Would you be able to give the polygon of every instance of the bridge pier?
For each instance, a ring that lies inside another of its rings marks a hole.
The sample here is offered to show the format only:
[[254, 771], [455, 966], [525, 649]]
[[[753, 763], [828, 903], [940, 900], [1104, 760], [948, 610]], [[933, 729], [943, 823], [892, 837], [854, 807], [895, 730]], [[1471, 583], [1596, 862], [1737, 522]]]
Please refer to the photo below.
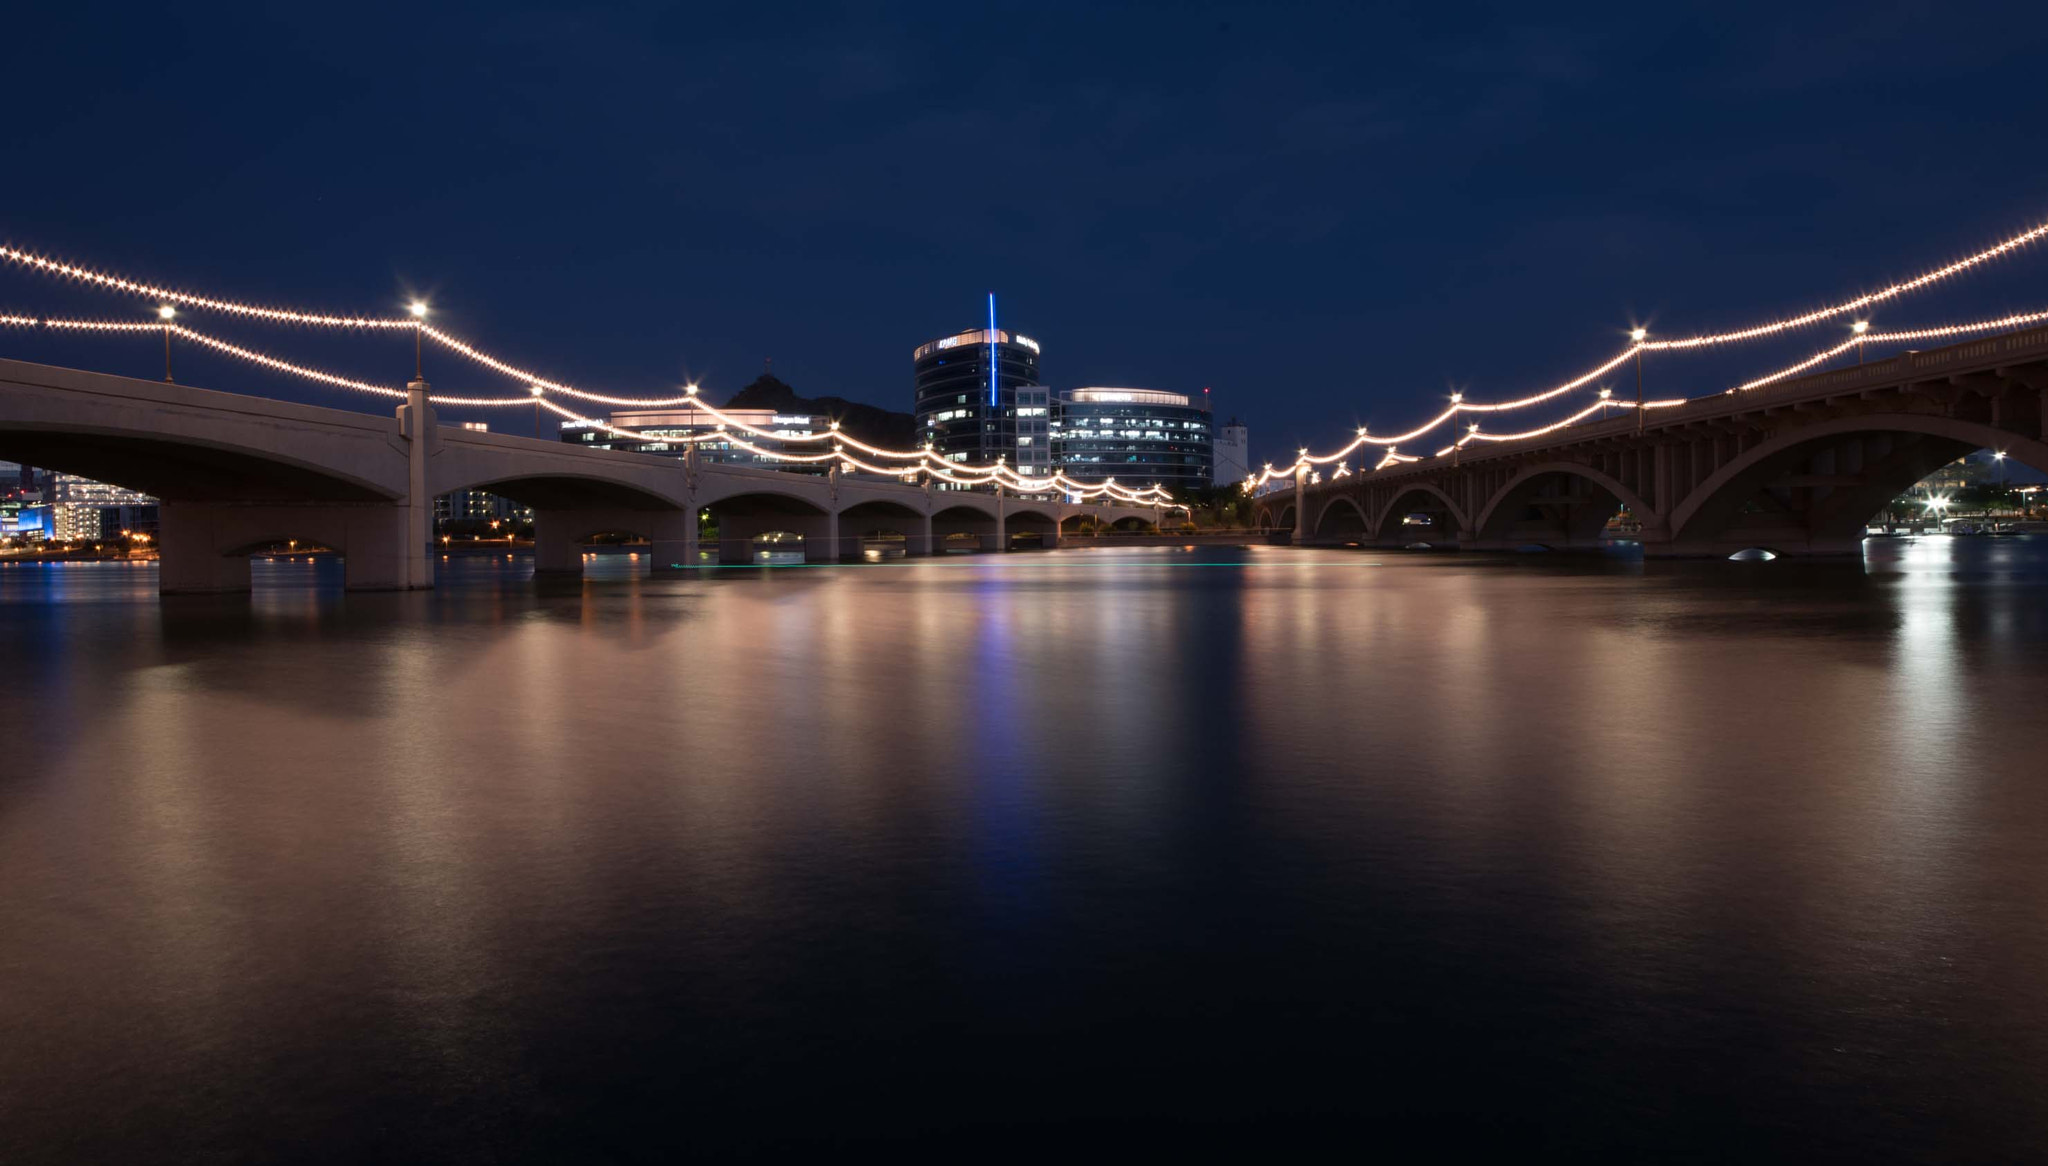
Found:
[[425, 589], [434, 587], [434, 562], [429, 549], [434, 537], [435, 496], [430, 487], [429, 460], [440, 440], [435, 411], [429, 403], [429, 385], [421, 378], [408, 383], [408, 402], [396, 410], [408, 457], [408, 490], [404, 502], [405, 514], [404, 527], [399, 533], [403, 554], [395, 581], [398, 588]]
[[535, 510], [535, 577], [581, 577], [585, 542], [595, 535], [608, 532], [630, 533], [649, 539], [653, 573], [667, 573], [684, 569], [697, 563], [698, 540], [694, 510], [663, 511], [616, 508], [560, 508]]
[[277, 504], [199, 503], [166, 499], [159, 506], [160, 593], [164, 594], [245, 593], [251, 589], [250, 553], [291, 540], [334, 550], [343, 556], [346, 591], [415, 590], [409, 534], [412, 515], [406, 505], [385, 503]]
[[729, 565], [743, 565], [754, 561], [754, 540], [764, 534], [783, 530], [802, 536], [804, 558], [807, 563], [837, 563], [839, 554], [839, 517], [836, 510], [828, 513], [802, 514], [767, 512], [748, 514], [720, 513], [719, 518], [719, 562]]
[[695, 507], [674, 517], [673, 522], [665, 519], [657, 523], [658, 528], [651, 538], [652, 561], [651, 572], [656, 575], [678, 573], [698, 566], [700, 557], [699, 530]]

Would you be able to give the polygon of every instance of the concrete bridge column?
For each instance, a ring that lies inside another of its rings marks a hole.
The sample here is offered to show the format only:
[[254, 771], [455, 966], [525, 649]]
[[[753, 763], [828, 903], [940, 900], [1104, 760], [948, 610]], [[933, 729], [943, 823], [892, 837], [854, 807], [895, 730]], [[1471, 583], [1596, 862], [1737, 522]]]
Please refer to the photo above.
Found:
[[159, 505], [159, 573], [161, 594], [248, 593], [251, 589], [250, 561], [246, 556], [225, 556], [220, 506], [164, 500]]
[[921, 516], [919, 527], [920, 533], [906, 532], [906, 555], [910, 557], [930, 556], [936, 553], [933, 540], [933, 526], [931, 514], [928, 512]]
[[[334, 513], [343, 530], [337, 549], [343, 553], [344, 589], [350, 591], [381, 591], [431, 588], [434, 584], [432, 560], [425, 555], [425, 547], [412, 544], [415, 517], [413, 506], [370, 506], [339, 508]], [[430, 507], [428, 531], [432, 531]]]
[[808, 517], [801, 520], [800, 530], [804, 534], [805, 556], [806, 563], [839, 563], [840, 543], [840, 513], [836, 506], [824, 516]]
[[401, 503], [200, 503], [165, 500], [159, 507], [160, 588], [161, 593], [247, 593], [251, 588], [249, 552], [268, 544], [294, 539], [340, 552], [344, 563], [344, 588], [349, 591], [404, 590], [414, 588], [408, 552], [409, 507]]
[[1295, 491], [1294, 506], [1295, 524], [1290, 541], [1297, 546], [1304, 544], [1307, 518], [1306, 497], [1307, 471], [1306, 467], [1298, 467], [1295, 473]]
[[582, 547], [577, 540], [589, 532], [580, 528], [586, 519], [579, 511], [535, 510], [535, 560], [534, 573], [536, 578], [580, 576], [583, 570]]
[[678, 573], [699, 566], [699, 532], [696, 508], [692, 506], [672, 517], [665, 515], [656, 522], [652, 539], [652, 574]]
[[995, 527], [993, 535], [984, 535], [981, 541], [981, 551], [1005, 552], [1009, 549], [1003, 488], [999, 485], [995, 489]]
[[405, 502], [406, 521], [396, 536], [403, 548], [399, 578], [403, 588], [430, 588], [434, 586], [434, 560], [429, 551], [433, 539], [435, 499], [429, 488], [428, 462], [437, 434], [435, 413], [428, 401], [429, 385], [422, 379], [409, 382], [407, 403], [397, 409], [402, 434], [408, 443], [409, 467], [408, 496]]

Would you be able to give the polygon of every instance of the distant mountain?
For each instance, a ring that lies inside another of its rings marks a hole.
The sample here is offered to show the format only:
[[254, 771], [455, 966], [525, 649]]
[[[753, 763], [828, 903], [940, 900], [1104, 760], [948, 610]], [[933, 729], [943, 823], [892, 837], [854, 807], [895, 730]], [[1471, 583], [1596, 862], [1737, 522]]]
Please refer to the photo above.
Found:
[[772, 375], [764, 373], [735, 393], [724, 407], [731, 408], [771, 409], [782, 414], [821, 415], [840, 422], [842, 431], [868, 444], [895, 449], [912, 448], [915, 444], [915, 420], [913, 414], [892, 411], [831, 396], [812, 398], [800, 397], [793, 388]]

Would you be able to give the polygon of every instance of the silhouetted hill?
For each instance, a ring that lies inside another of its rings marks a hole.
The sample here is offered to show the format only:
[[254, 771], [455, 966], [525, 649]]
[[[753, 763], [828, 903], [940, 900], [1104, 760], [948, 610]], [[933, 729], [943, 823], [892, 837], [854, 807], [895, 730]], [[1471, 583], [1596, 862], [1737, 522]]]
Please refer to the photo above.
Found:
[[840, 422], [842, 431], [868, 444], [899, 449], [912, 447], [914, 443], [915, 420], [912, 414], [892, 411], [835, 397], [804, 398], [798, 395], [793, 388], [770, 374], [763, 374], [736, 392], [724, 407], [770, 409], [783, 414], [822, 415]]

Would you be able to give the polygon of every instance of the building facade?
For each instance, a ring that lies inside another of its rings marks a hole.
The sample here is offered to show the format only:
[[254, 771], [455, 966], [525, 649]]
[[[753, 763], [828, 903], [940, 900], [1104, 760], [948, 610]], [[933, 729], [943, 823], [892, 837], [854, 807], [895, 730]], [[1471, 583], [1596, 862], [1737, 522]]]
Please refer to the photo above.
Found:
[[125, 531], [140, 529], [153, 531], [156, 524], [156, 499], [138, 492], [72, 474], [54, 473], [50, 476], [47, 536], [59, 542], [84, 542], [118, 537]]
[[[1040, 344], [1031, 338], [998, 329], [973, 329], [928, 342], [913, 350], [915, 414], [918, 441], [929, 444], [943, 459], [982, 465], [1001, 459], [1018, 465], [1020, 450], [1030, 450], [1036, 472], [1050, 474], [1051, 454], [1039, 461], [1036, 453], [1050, 439], [1051, 395], [1040, 382]], [[1047, 410], [1044, 414], [1017, 415], [1019, 408]], [[1020, 406], [1020, 389], [1028, 403]]]
[[1234, 416], [1229, 422], [1217, 428], [1213, 445], [1212, 486], [1232, 486], [1251, 476], [1248, 434], [1248, 427]]
[[712, 413], [700, 408], [686, 408], [613, 412], [608, 419], [611, 426], [632, 431], [640, 436], [626, 438], [589, 422], [571, 421], [561, 424], [561, 440], [588, 447], [621, 450], [682, 458], [694, 444], [700, 461], [761, 466], [791, 472], [827, 473], [830, 463], [793, 463], [775, 460], [726, 439], [690, 440], [724, 432], [761, 450], [817, 455], [829, 447], [814, 440], [791, 444], [789, 440], [830, 430], [829, 419], [816, 415], [781, 414], [767, 409], [722, 409], [727, 417], [771, 434], [765, 437], [734, 430]]
[[1071, 390], [1058, 396], [1053, 437], [1053, 461], [1068, 477], [1093, 484], [1111, 478], [1137, 489], [1156, 483], [1171, 489], [1210, 486], [1213, 475], [1213, 423], [1204, 397], [1200, 402], [1185, 394], [1129, 388], [1090, 387]]

